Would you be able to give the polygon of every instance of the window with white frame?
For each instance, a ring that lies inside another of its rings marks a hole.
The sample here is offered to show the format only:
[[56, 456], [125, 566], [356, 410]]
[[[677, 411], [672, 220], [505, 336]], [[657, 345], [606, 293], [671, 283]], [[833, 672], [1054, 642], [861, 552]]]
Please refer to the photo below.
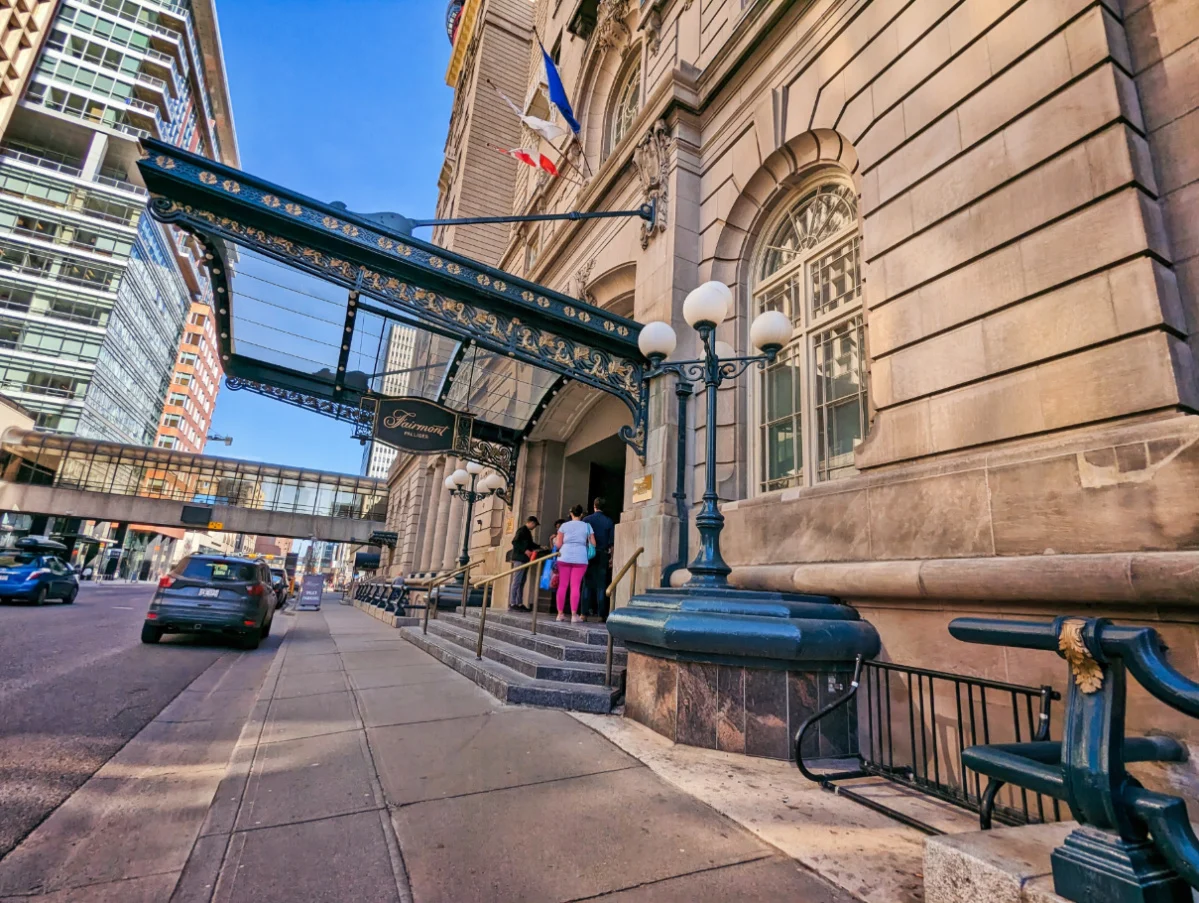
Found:
[[836, 479], [854, 473], [854, 448], [866, 433], [868, 412], [860, 243], [856, 193], [851, 185], [836, 180], [807, 188], [792, 199], [762, 233], [753, 273], [753, 314], [776, 309], [788, 315], [794, 327], [792, 340], [760, 377], [755, 405], [758, 427], [758, 488], [762, 492]]
[[613, 94], [614, 100], [609, 112], [604, 153], [605, 158], [629, 132], [641, 109], [641, 69], [638, 51], [617, 82]]

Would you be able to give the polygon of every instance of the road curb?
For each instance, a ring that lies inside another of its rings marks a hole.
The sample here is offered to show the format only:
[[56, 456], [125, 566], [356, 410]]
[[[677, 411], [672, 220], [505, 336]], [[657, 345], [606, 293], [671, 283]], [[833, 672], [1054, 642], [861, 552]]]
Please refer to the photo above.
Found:
[[287, 630], [282, 637], [247, 720], [242, 729], [227, 766], [176, 886], [169, 903], [209, 903], [212, 898], [240, 807], [243, 801], [251, 770], [273, 697], [278, 684], [291, 632], [296, 623], [293, 612], [281, 612], [293, 616], [284, 620]]

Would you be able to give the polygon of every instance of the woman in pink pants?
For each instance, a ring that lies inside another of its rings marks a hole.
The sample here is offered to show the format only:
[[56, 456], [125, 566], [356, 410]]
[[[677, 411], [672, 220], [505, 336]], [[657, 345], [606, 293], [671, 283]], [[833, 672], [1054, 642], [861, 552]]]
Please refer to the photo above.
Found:
[[558, 621], [564, 621], [566, 602], [569, 594], [573, 623], [584, 621], [578, 614], [582, 583], [589, 562], [588, 546], [595, 546], [595, 537], [591, 525], [582, 520], [584, 510], [580, 504], [571, 509], [571, 521], [562, 524], [556, 538], [556, 545], [561, 551], [558, 561], [559, 583], [557, 593]]

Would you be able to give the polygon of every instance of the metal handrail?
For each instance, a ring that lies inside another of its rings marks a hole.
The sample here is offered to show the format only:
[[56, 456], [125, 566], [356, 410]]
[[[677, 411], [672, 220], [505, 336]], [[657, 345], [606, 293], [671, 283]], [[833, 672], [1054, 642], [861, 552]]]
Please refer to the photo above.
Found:
[[[486, 615], [488, 605], [489, 593], [493, 596], [495, 581], [537, 565], [541, 565], [546, 561], [556, 558], [560, 555], [560, 551], [556, 551], [547, 555], [535, 558], [526, 563], [492, 576], [488, 577], [476, 584], [475, 588], [484, 587], [484, 591], [477, 645], [477, 658], [481, 659]], [[535, 595], [531, 623], [531, 633], [536, 636], [537, 630], [538, 605]]]
[[[622, 567], [606, 589], [609, 617], [615, 609], [615, 593], [619, 585], [628, 573], [632, 571], [630, 596], [636, 595], [636, 572], [634, 567], [638, 559], [645, 551], [644, 547], [639, 547]], [[614, 652], [614, 638], [609, 630], [607, 642], [605, 686], [612, 687], [612, 679]]]
[[[434, 580], [425, 588], [426, 600], [426, 604], [424, 618], [422, 626], [422, 633], [427, 635], [427, 630], [430, 613], [430, 608], [434, 607], [431, 603], [429, 598], [433, 590], [447, 583], [459, 574], [468, 572], [474, 566], [474, 562], [468, 562], [467, 564], [456, 569]], [[468, 585], [469, 573], [463, 583]]]

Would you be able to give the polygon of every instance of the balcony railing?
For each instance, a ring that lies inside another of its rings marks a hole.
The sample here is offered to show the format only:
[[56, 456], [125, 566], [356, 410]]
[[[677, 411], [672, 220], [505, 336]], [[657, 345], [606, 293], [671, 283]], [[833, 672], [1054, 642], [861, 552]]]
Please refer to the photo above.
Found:
[[115, 293], [119, 279], [119, 274], [105, 272], [106, 279], [100, 280], [72, 276], [65, 272], [54, 272], [50, 265], [41, 266], [32, 264], [9, 262], [0, 258], [0, 270], [8, 274], [14, 274], [48, 280], [53, 282], [73, 285], [99, 292]]
[[163, 79], [140, 72], [136, 73], [136, 81], [141, 84], [166, 92], [168, 87], [167, 82]]
[[148, 197], [149, 193], [145, 188], [117, 178], [99, 174], [97, 174], [94, 180], [96, 183], [113, 187], [139, 195], [143, 197]]
[[27, 103], [95, 123], [100, 126], [132, 137], [139, 140], [150, 135], [149, 130], [122, 123], [107, 122], [103, 117], [81, 110], [73, 109], [67, 106], [65, 102], [55, 102], [48, 94], [39, 98], [27, 97]]
[[76, 178], [81, 178], [83, 174], [82, 169], [28, 153], [7, 148], [0, 148], [0, 159], [8, 159], [45, 169], [61, 173]]
[[[83, 170], [78, 167], [56, 161], [40, 155], [7, 147], [0, 146], [0, 160], [10, 160], [60, 173], [75, 178], [84, 178]], [[116, 188], [144, 197], [148, 197], [148, 191], [142, 187], [122, 179], [97, 173], [92, 180], [98, 184]], [[110, 218], [104, 214], [89, 211], [88, 215], [97, 216], [101, 218]], [[123, 221], [118, 218], [112, 218], [115, 221]]]

